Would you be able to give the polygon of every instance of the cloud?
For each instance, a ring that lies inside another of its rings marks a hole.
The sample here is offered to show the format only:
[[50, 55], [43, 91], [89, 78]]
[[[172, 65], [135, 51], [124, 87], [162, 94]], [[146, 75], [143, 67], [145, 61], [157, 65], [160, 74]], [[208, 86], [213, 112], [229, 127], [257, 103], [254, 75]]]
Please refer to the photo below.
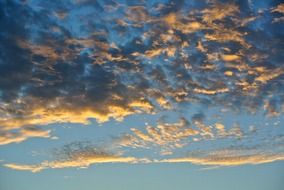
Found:
[[257, 77], [256, 77], [255, 81], [257, 82], [266, 83], [270, 80], [272, 80], [284, 74], [284, 71], [282, 69], [276, 68], [277, 69], [270, 70], [266, 70], [266, 69], [263, 71], [258, 72], [261, 74]]
[[4, 164], [5, 167], [16, 170], [21, 170], [35, 172], [39, 172], [45, 169], [49, 169], [72, 168], [86, 168], [93, 164], [112, 163], [135, 163], [140, 162], [142, 163], [147, 162], [147, 159], [140, 159], [133, 157], [124, 157], [120, 155], [108, 153], [103, 150], [100, 150], [88, 144], [79, 142], [80, 143], [73, 143], [65, 145], [62, 149], [58, 150], [57, 155], [60, 159], [52, 161], [44, 161], [39, 164], [29, 164], [31, 165], [10, 163]]
[[284, 160], [284, 156], [283, 152], [271, 152], [267, 151], [262, 152], [260, 148], [230, 148], [226, 149], [222, 149], [214, 151], [210, 151], [203, 153], [198, 153], [200, 154], [196, 156], [192, 156], [177, 158], [173, 158], [161, 160], [160, 162], [174, 163], [187, 162], [194, 164], [200, 165], [215, 166], [237, 166], [247, 164], [254, 164], [252, 165], [258, 164], [269, 163], [271, 162]]
[[273, 22], [283, 22], [284, 20], [284, 15], [283, 17], [284, 11], [284, 4], [282, 3], [283, 4], [279, 4], [277, 7], [273, 8], [272, 8], [271, 12], [274, 13], [282, 14], [282, 16], [281, 17], [277, 17], [273, 19]]
[[200, 94], [213, 95], [220, 93], [225, 93], [229, 91], [229, 90], [228, 88], [214, 89], [203, 89], [195, 88], [194, 91], [195, 92]]
[[[76, 123], [87, 125], [94, 120], [100, 124], [113, 119], [120, 122], [129, 116], [141, 114], [141, 116], [155, 114], [157, 118], [165, 113], [180, 118], [176, 121], [159, 120], [156, 124], [124, 129], [123, 135], [112, 138], [111, 146], [98, 147], [92, 144], [76, 143], [69, 144], [55, 151], [55, 158], [38, 163], [24, 164], [5, 161], [4, 166], [10, 169], [37, 172], [47, 169], [72, 168], [84, 168], [103, 163], [169, 163], [188, 162], [193, 164], [215, 166], [236, 166], [246, 164], [261, 164], [280, 160], [284, 160], [283, 149], [275, 142], [282, 143], [281, 133], [278, 138], [272, 139], [273, 127], [263, 129], [259, 126], [253, 127], [242, 125], [251, 120], [256, 121], [265, 116], [277, 120], [276, 125], [280, 125], [280, 121], [284, 110], [283, 85], [284, 76], [283, 55], [283, 35], [281, 23], [283, 19], [283, 4], [273, 4], [260, 11], [258, 6], [246, 2], [223, 3], [216, 1], [170, 1], [166, 2], [142, 1], [124, 1], [124, 2], [80, 0], [72, 1], [19, 1], [0, 1], [0, 145], [23, 142], [31, 138], [53, 139], [51, 130], [45, 129], [46, 125], [69, 123]], [[263, 143], [258, 146], [253, 144], [264, 141], [273, 143], [268, 146]], [[197, 109], [201, 109], [200, 113], [189, 115]], [[143, 158], [132, 156], [138, 153], [143, 154]], [[228, 117], [232, 117], [234, 121], [228, 122]]]
[[154, 146], [158, 146], [161, 150], [160, 154], [171, 154], [171, 150], [185, 146], [188, 139], [193, 136], [198, 135], [198, 131], [190, 127], [189, 123], [186, 119], [182, 118], [176, 123], [158, 123], [158, 125], [154, 127], [150, 126], [146, 126], [146, 133], [135, 128], [131, 128], [133, 134], [128, 134], [121, 137], [115, 140], [114, 143], [120, 146], [130, 147], [137, 148], [145, 148]]
[[211, 7], [202, 11], [203, 15], [203, 21], [210, 23], [217, 20], [221, 20], [228, 16], [232, 16], [236, 13], [239, 12], [239, 9], [237, 5], [233, 4], [225, 4], [219, 3], [215, 1]]
[[200, 158], [190, 157], [178, 158], [162, 160], [161, 162], [173, 163], [177, 163], [188, 162], [193, 164], [204, 165], [225, 166], [235, 166], [247, 164], [260, 164], [272, 162], [277, 161], [284, 160], [284, 155], [282, 154], [266, 155], [262, 155], [256, 154], [258, 155], [235, 156], [229, 156], [223, 155], [219, 157], [217, 156]]
[[50, 169], [71, 168], [86, 168], [93, 164], [112, 163], [133, 163], [138, 162], [136, 158], [132, 157], [122, 157], [110, 155], [100, 156], [102, 155], [91, 155], [93, 156], [84, 157], [73, 160], [55, 161], [49, 161], [51, 162], [46, 161], [36, 165], [25, 165], [12, 163], [6, 164], [4, 164], [5, 167], [16, 170], [21, 170], [35, 172], [39, 172], [45, 169]]
[[142, 110], [146, 111], [146, 109], [150, 112], [152, 106], [146, 101], [137, 101], [131, 102], [129, 106], [117, 105], [113, 101], [113, 105], [109, 105], [104, 108], [97, 108], [96, 110], [91, 106], [85, 106], [80, 108], [80, 106], [72, 108], [67, 105], [64, 105], [61, 101], [59, 104], [60, 98], [54, 101], [50, 101], [46, 103], [46, 107], [37, 107], [36, 103], [36, 100], [33, 100], [32, 104], [22, 106], [30, 108], [24, 117], [15, 118], [13, 117], [9, 118], [9, 117], [0, 120], [3, 127], [9, 129], [14, 129], [18, 128], [22, 126], [39, 125], [46, 125], [54, 123], [76, 123], [89, 124], [88, 119], [92, 118], [96, 118], [98, 122], [105, 122], [110, 118], [114, 118], [119, 120], [128, 115], [136, 113], [140, 111], [133, 108], [138, 108]]
[[[233, 110], [245, 110], [250, 113], [254, 113], [264, 107], [266, 115], [274, 116], [283, 112], [279, 105], [283, 104], [281, 83], [283, 75], [281, 44], [283, 36], [280, 32], [279, 24], [271, 22], [281, 13], [282, 3], [261, 13], [256, 13], [241, 3], [220, 3], [215, 1], [191, 3], [184, 1], [155, 4], [148, 2], [118, 4], [108, 1], [99, 3], [95, 1], [48, 3], [41, 1], [34, 4], [30, 2], [4, 1], [0, 3], [1, 20], [0, 45], [1, 56], [0, 65], [0, 124], [4, 139], [15, 130], [58, 123], [75, 123], [88, 124], [91, 118], [101, 123], [113, 119], [120, 121], [129, 115], [159, 113], [165, 110], [180, 110], [184, 106], [190, 104], [223, 107]], [[272, 93], [276, 98], [271, 98]], [[17, 142], [22, 140], [11, 140]]]
[[4, 145], [12, 143], [19, 143], [28, 139], [29, 138], [51, 138], [50, 132], [52, 131], [48, 130], [44, 130], [37, 128], [30, 127], [28, 128], [24, 128], [16, 132], [6, 131], [0, 131], [0, 145]]
[[168, 159], [169, 155], [165, 154], [159, 159], [139, 158], [128, 156], [123, 156], [120, 154], [114, 154], [102, 149], [98, 148], [91, 144], [82, 142], [74, 142], [66, 145], [61, 148], [56, 150], [55, 154], [58, 158], [52, 161], [44, 161], [38, 164], [28, 164], [4, 163], [3, 166], [11, 169], [34, 172], [39, 172], [46, 169], [80, 168], [86, 168], [94, 164], [115, 163], [126, 163], [137, 164], [141, 163], [145, 164], [158, 163], [189, 163], [207, 166], [235, 166], [251, 164], [254, 165], [267, 163], [284, 160], [283, 147], [283, 142], [281, 145], [281, 137], [279, 136], [274, 139], [273, 143], [269, 144], [260, 144], [253, 146], [228, 146], [224, 148], [218, 148], [214, 150], [201, 150], [189, 152], [186, 157], [176, 157], [172, 156]]
[[228, 55], [223, 55], [222, 58], [224, 61], [235, 61], [240, 59], [241, 58], [237, 55], [230, 55], [226, 54]]
[[226, 130], [224, 125], [220, 123], [215, 123], [215, 127], [217, 130], [217, 136], [223, 138], [230, 137], [243, 138], [244, 134], [243, 130], [242, 130], [238, 124], [234, 123], [232, 128]]
[[182, 117], [175, 123], [168, 123], [161, 120], [154, 126], [147, 125], [143, 130], [136, 128], [131, 128], [132, 133], [128, 133], [116, 138], [114, 138], [112, 144], [116, 147], [130, 147], [136, 149], [153, 149], [158, 148], [160, 155], [168, 155], [173, 154], [178, 150], [189, 146], [189, 144], [200, 143], [204, 141], [214, 140], [215, 141], [223, 139], [228, 140], [232, 139], [236, 139], [240, 140], [244, 138], [245, 133], [241, 127], [237, 124], [233, 123], [231, 128], [225, 126], [221, 123], [216, 123], [213, 125], [209, 125], [205, 124], [205, 116], [201, 113], [197, 113], [199, 114], [194, 114], [190, 122], [186, 119]]
[[279, 4], [276, 8], [272, 9], [272, 12], [278, 12], [284, 14], [284, 4], [282, 3], [283, 4]]

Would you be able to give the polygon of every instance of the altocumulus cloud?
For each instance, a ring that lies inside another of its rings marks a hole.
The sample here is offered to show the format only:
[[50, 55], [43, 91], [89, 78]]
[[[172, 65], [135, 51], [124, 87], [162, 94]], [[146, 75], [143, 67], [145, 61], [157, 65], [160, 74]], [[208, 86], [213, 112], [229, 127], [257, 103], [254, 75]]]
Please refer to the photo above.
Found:
[[[89, 0], [79, 1], [49, 2], [41, 0], [35, 2], [11, 0], [12, 1], [0, 1], [0, 145], [21, 142], [33, 137], [52, 138], [51, 131], [42, 127], [50, 124], [71, 123], [89, 124], [91, 118], [100, 123], [113, 119], [121, 121], [127, 116], [141, 114], [158, 114], [166, 110], [175, 112], [189, 105], [203, 105], [207, 107], [220, 107], [233, 112], [243, 112], [254, 115], [263, 109], [266, 116], [276, 118], [282, 115], [284, 108], [283, 83], [284, 79], [283, 56], [283, 4], [276, 1], [268, 1], [269, 8], [259, 11], [252, 1], [221, 2], [217, 1], [184, 1], [142, 2], [134, 1], [130, 3], [107, 1], [102, 2]], [[223, 138], [243, 138], [244, 134], [241, 128], [237, 125], [228, 131], [220, 121], [210, 125], [197, 118], [193, 118], [190, 122], [182, 118], [175, 123], [159, 123], [155, 126], [147, 126], [145, 130], [133, 128], [131, 133], [123, 136], [115, 141], [123, 147], [142, 148], [154, 146], [161, 147], [159, 151], [162, 155], [171, 154], [175, 149], [186, 147], [188, 138], [196, 141]], [[72, 158], [44, 162], [38, 165], [28, 165], [6, 164], [9, 168], [37, 171], [47, 168], [84, 167], [95, 163], [112, 162], [135, 162], [136, 158], [82, 149], [78, 152], [71, 151]], [[208, 158], [207, 153], [198, 158], [188, 157], [182, 159], [197, 163], [202, 162], [210, 164], [225, 165], [222, 161], [220, 153]], [[254, 160], [259, 163], [280, 158], [270, 153], [262, 157], [258, 154], [237, 155], [236, 159]], [[230, 160], [234, 163], [247, 163], [225, 156], [223, 160]], [[177, 160], [166, 160], [173, 162]]]

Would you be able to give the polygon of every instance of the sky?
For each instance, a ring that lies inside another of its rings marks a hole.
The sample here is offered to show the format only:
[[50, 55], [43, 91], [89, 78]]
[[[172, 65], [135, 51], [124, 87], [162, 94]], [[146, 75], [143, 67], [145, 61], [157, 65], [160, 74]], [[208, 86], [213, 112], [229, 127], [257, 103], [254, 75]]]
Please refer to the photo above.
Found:
[[174, 189], [215, 190], [239, 189], [260, 190], [284, 190], [284, 36], [284, 3], [276, 0], [147, 0], [53, 0], [0, 0], [0, 190], [47, 190], [51, 189], [82, 190], [104, 189], [109, 190], [170, 190]]

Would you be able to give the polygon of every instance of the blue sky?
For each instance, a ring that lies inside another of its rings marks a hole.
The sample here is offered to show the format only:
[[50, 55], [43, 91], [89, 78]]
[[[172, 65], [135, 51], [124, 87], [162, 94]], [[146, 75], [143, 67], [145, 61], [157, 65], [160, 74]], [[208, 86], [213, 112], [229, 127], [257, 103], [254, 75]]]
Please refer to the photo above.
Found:
[[38, 0], [0, 1], [0, 190], [65, 189], [139, 189], [193, 189], [197, 190], [216, 189], [270, 189], [281, 190], [284, 186], [284, 134], [283, 125], [284, 98], [283, 38], [284, 4], [279, 1], [237, 1], [198, 0], [188, 1], [158, 0], [154, 1], [82, 0], [50, 1]]

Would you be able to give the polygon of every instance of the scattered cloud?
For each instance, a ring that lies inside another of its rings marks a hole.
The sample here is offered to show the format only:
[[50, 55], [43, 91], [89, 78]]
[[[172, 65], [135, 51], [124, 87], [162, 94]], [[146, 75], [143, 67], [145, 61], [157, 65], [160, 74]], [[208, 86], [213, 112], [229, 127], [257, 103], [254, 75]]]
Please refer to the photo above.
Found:
[[[248, 130], [237, 121], [225, 122], [227, 112], [249, 116], [261, 115], [271, 119], [280, 118], [284, 112], [283, 83], [284, 79], [282, 22], [283, 18], [283, 4], [270, 3], [268, 8], [261, 10], [250, 2], [222, 3], [218, 1], [166, 1], [162, 2], [142, 1], [126, 1], [122, 3], [82, 0], [58, 2], [36, 1], [20, 1], [12, 0], [0, 2], [0, 130], [0, 145], [22, 142], [31, 138], [55, 139], [45, 125], [69, 123], [86, 125], [95, 120], [98, 124], [113, 120], [121, 122], [128, 116], [149, 115], [161, 115], [166, 112], [171, 112], [179, 116], [179, 120], [170, 122], [160, 121], [154, 125], [132, 128], [112, 142], [121, 150], [130, 149], [158, 149], [159, 156], [174, 155], [175, 151], [193, 148], [191, 144], [209, 142], [229, 141], [233, 143], [253, 143], [247, 140]], [[23, 165], [9, 162], [5, 166], [13, 169], [37, 172], [49, 168], [86, 167], [98, 163], [120, 162], [131, 163], [148, 161], [132, 156], [125, 156], [98, 149], [93, 146], [89, 147], [84, 146], [80, 149], [69, 149], [64, 157], [34, 165]], [[237, 165], [255, 163], [264, 163], [283, 159], [282, 149], [277, 152], [268, 152], [260, 147], [255, 151], [230, 149], [205, 152], [198, 156], [164, 159], [163, 162], [188, 162], [205, 165]], [[205, 110], [214, 109], [223, 110], [218, 119], [208, 117], [202, 113], [192, 116], [186, 112], [194, 112], [196, 107]], [[251, 128], [251, 135], [258, 133], [258, 129]]]
[[191, 122], [184, 118], [180, 118], [178, 122], [174, 123], [169, 123], [162, 121], [158, 121], [157, 126], [153, 126], [147, 125], [143, 130], [136, 128], [131, 128], [132, 133], [125, 134], [113, 140], [113, 145], [116, 146], [125, 147], [148, 149], [158, 148], [161, 155], [169, 155], [174, 153], [178, 149], [186, 147], [195, 142], [205, 141], [209, 140], [226, 139], [241, 139], [245, 137], [244, 132], [238, 124], [234, 123], [231, 128], [227, 127], [220, 123], [216, 123], [213, 125], [208, 125], [203, 122], [205, 116], [200, 113], [193, 116]]
[[115, 143], [121, 146], [131, 147], [136, 148], [145, 148], [153, 146], [157, 146], [161, 148], [161, 154], [171, 154], [171, 150], [185, 146], [187, 139], [200, 133], [195, 129], [191, 128], [189, 123], [186, 119], [182, 118], [176, 123], [158, 123], [158, 125], [154, 127], [148, 125], [146, 128], [146, 133], [135, 128], [131, 128], [132, 134], [128, 134], [121, 137], [115, 140]]
[[[128, 115], [157, 112], [160, 108], [167, 109], [177, 109], [171, 106], [178, 102], [189, 102], [193, 99], [200, 103], [209, 98], [214, 102], [219, 95], [229, 96], [233, 94], [241, 100], [250, 93], [242, 93], [249, 87], [257, 86], [258, 91], [267, 91], [266, 85], [275, 84], [274, 79], [283, 77], [283, 67], [274, 68], [279, 56], [277, 49], [271, 47], [272, 54], [264, 60], [267, 64], [262, 63], [256, 64], [245, 61], [251, 57], [251, 53], [265, 52], [269, 56], [269, 48], [265, 49], [256, 44], [253, 34], [259, 31], [240, 24], [241, 20], [247, 19], [252, 23], [257, 15], [243, 15], [238, 4], [211, 2], [203, 9], [193, 8], [185, 15], [180, 4], [166, 4], [154, 12], [145, 8], [143, 2], [140, 6], [117, 5], [112, 15], [119, 15], [120, 19], [125, 25], [114, 22], [106, 25], [107, 30], [89, 26], [82, 32], [85, 36], [80, 36], [68, 25], [63, 25], [60, 20], [65, 19], [77, 23], [76, 19], [72, 17], [72, 7], [78, 5], [70, 1], [65, 3], [70, 10], [65, 10], [59, 5], [52, 4], [57, 10], [51, 14], [57, 22], [44, 16], [46, 14], [27, 3], [23, 6], [18, 6], [16, 2], [9, 4], [2, 2], [1, 8], [3, 13], [1, 41], [10, 46], [0, 46], [4, 53], [1, 60], [1, 101], [1, 127], [13, 129], [33, 125], [45, 125], [55, 123], [81, 123], [86, 124], [91, 117], [103, 123], [111, 118], [121, 120]], [[113, 18], [97, 4], [96, 14], [102, 14], [92, 25], [99, 25]], [[279, 45], [279, 38], [275, 35], [275, 40], [265, 45], [272, 47]], [[18, 22], [12, 18], [17, 18], [20, 11], [28, 14]], [[260, 35], [269, 41], [271, 35], [263, 31]], [[281, 12], [282, 4], [274, 8], [271, 12]], [[29, 20], [34, 20], [35, 26], [25, 27]], [[90, 2], [79, 3], [82, 8], [88, 7]], [[270, 93], [278, 94], [276, 87], [269, 89]], [[16, 10], [11, 14], [5, 14], [10, 7]], [[264, 71], [258, 70], [259, 65], [264, 66]], [[41, 5], [49, 6], [43, 1]], [[15, 59], [14, 54], [20, 55]], [[133, 34], [132, 29], [138, 31]], [[230, 82], [230, 86], [224, 82]], [[120, 11], [126, 9], [125, 13]], [[57, 15], [64, 12], [62, 16]], [[203, 36], [197, 35], [201, 32]], [[79, 24], [85, 25], [85, 22]]]

